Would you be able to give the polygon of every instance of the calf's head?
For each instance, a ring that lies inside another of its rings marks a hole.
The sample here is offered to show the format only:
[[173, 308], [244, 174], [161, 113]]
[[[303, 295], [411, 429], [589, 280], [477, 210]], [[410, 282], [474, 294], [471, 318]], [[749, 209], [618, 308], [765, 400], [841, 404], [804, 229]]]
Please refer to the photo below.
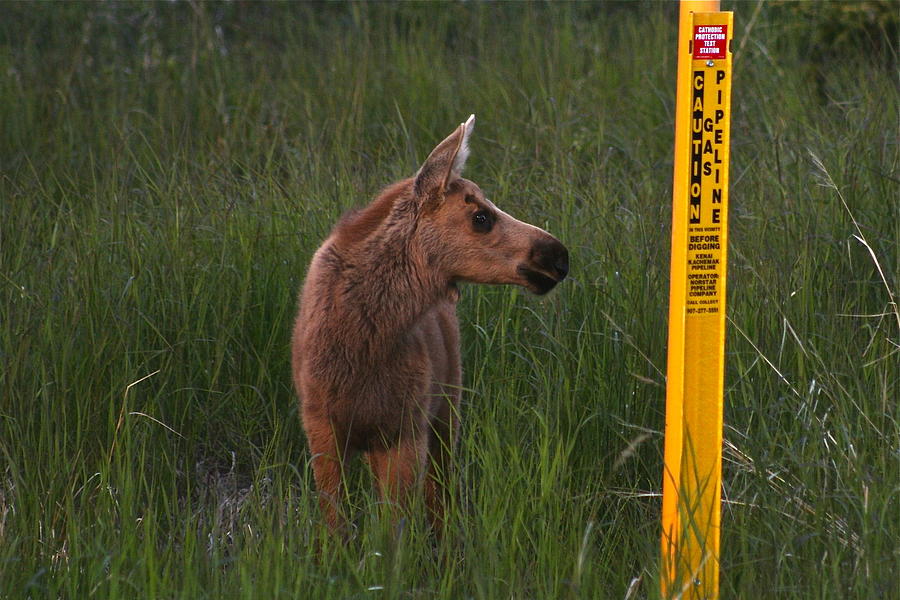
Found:
[[418, 230], [429, 264], [446, 276], [451, 284], [461, 281], [489, 284], [517, 284], [536, 294], [545, 294], [568, 275], [568, 252], [565, 246], [544, 230], [516, 219], [500, 209], [487, 199], [478, 185], [460, 176], [469, 153], [468, 140], [474, 125], [474, 114], [432, 151], [414, 179], [414, 192], [419, 205]]

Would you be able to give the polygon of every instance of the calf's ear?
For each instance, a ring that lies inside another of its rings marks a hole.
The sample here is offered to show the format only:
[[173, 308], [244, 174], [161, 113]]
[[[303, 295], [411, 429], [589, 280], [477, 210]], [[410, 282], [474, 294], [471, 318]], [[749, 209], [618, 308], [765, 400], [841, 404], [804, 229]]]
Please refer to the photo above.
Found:
[[474, 127], [475, 116], [471, 115], [466, 122], [461, 124], [455, 131], [434, 148], [416, 175], [414, 187], [416, 196], [423, 199], [430, 197], [437, 199], [441, 197], [449, 184], [460, 176], [469, 154], [468, 139]]

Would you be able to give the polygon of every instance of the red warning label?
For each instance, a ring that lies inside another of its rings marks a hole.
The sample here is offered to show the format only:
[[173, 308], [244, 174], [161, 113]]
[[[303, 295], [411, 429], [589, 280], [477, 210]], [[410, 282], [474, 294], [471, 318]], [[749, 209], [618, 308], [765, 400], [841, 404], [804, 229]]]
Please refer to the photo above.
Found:
[[727, 25], [695, 25], [694, 30], [692, 55], [694, 60], [705, 59], [725, 59], [727, 50]]

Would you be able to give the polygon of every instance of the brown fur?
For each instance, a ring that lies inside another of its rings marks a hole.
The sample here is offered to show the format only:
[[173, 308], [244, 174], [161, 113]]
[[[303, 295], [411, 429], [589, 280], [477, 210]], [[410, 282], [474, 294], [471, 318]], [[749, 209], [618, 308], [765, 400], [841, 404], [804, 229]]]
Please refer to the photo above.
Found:
[[[521, 285], [536, 293], [545, 293], [567, 275], [568, 259], [566, 248], [546, 232], [508, 216], [487, 200], [477, 185], [460, 177], [475, 117], [470, 118], [434, 149], [415, 177], [388, 186], [368, 207], [344, 216], [313, 257], [300, 297], [292, 345], [293, 378], [301, 401], [301, 415], [310, 448], [321, 510], [332, 530], [343, 531], [347, 523], [340, 510], [343, 466], [355, 454], [362, 451], [375, 477], [380, 494], [395, 506], [406, 505], [422, 477], [429, 518], [436, 531], [442, 527], [450, 458], [458, 436], [461, 369], [456, 305], [458, 281]], [[490, 218], [489, 232], [476, 212]]]

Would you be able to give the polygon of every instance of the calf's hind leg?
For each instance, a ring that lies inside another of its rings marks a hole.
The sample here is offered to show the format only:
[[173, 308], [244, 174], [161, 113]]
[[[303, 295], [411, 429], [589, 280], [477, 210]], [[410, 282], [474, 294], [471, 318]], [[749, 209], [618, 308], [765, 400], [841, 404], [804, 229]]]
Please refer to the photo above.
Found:
[[424, 440], [416, 439], [405, 439], [392, 446], [367, 451], [367, 459], [377, 483], [381, 498], [390, 504], [390, 511], [394, 522], [398, 521], [402, 511], [409, 505], [418, 486], [426, 455]]
[[459, 389], [449, 391], [441, 401], [441, 408], [432, 421], [428, 435], [429, 439], [428, 452], [428, 472], [425, 481], [425, 499], [430, 523], [436, 535], [441, 536], [446, 524], [447, 505], [450, 500], [454, 450], [458, 436], [459, 424]]

